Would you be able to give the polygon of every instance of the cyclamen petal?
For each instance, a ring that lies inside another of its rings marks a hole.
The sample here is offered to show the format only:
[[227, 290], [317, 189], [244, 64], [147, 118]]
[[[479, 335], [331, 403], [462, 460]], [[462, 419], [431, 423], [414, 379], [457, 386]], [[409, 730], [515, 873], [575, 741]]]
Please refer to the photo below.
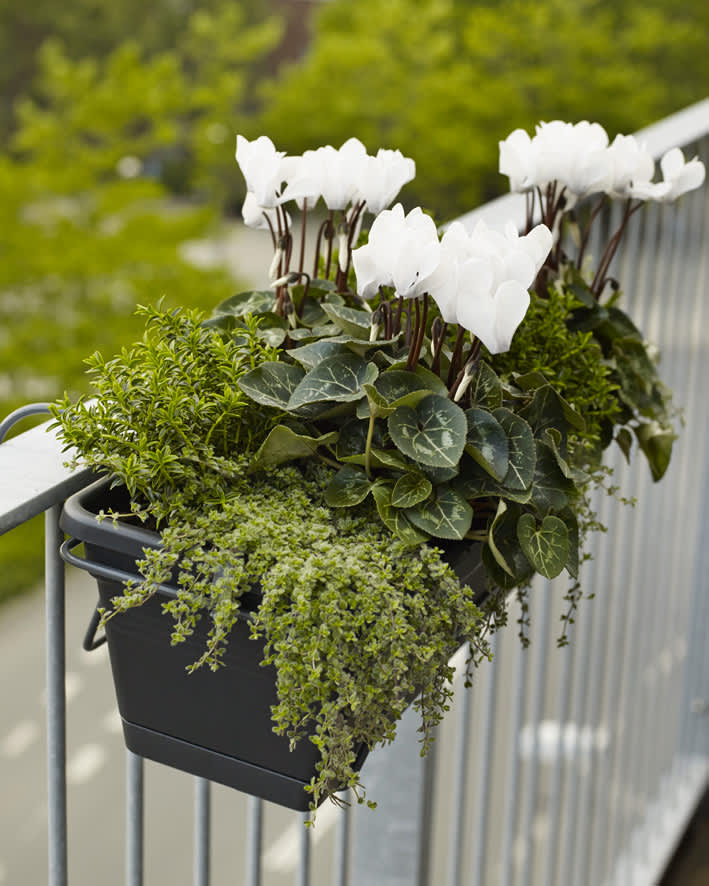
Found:
[[515, 281], [510, 280], [502, 284], [497, 290], [494, 296], [495, 311], [494, 334], [493, 340], [489, 343], [481, 339], [492, 355], [509, 350], [514, 334], [523, 319], [530, 304], [530, 295], [526, 288]]
[[397, 150], [380, 149], [375, 157], [367, 156], [360, 168], [360, 179], [356, 199], [364, 201], [368, 211], [376, 215], [389, 206], [404, 185], [415, 177], [415, 164], [413, 160], [405, 157]]
[[247, 191], [253, 193], [257, 204], [264, 208], [274, 208], [278, 202], [280, 188], [285, 177], [283, 161], [286, 153], [277, 151], [271, 139], [266, 136], [262, 136], [250, 142], [241, 135], [237, 135], [236, 160], [240, 167], [246, 183]]

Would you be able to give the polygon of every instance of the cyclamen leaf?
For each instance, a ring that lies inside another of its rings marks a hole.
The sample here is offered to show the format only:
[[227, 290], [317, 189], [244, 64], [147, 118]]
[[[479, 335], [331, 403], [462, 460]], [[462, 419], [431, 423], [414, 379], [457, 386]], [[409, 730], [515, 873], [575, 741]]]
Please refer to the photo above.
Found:
[[672, 448], [676, 435], [669, 429], [660, 426], [655, 422], [639, 425], [634, 429], [640, 448], [646, 456], [651, 472], [653, 480], [656, 482], [660, 480], [666, 471], [670, 461]]
[[499, 377], [486, 362], [482, 360], [470, 386], [470, 390], [472, 402], [491, 411], [502, 406], [503, 399], [502, 386]]
[[532, 493], [532, 501], [537, 510], [541, 513], [562, 510], [568, 504], [568, 495], [572, 493], [574, 489], [573, 481], [564, 476], [553, 451], [547, 444], [536, 440], [537, 455]]
[[333, 507], [349, 507], [357, 505], [367, 497], [372, 487], [372, 483], [363, 471], [351, 465], [344, 465], [331, 480], [324, 493], [324, 498], [327, 504]]
[[334, 324], [340, 328], [345, 335], [368, 340], [370, 332], [372, 314], [367, 311], [362, 311], [342, 305], [337, 305], [327, 302], [322, 302], [321, 307]]
[[462, 540], [472, 524], [473, 510], [466, 500], [451, 488], [439, 487], [434, 501], [427, 501], [415, 508], [409, 509], [405, 512], [413, 524], [431, 535], [440, 538]]
[[564, 522], [560, 518], [550, 515], [545, 517], [538, 528], [534, 515], [526, 513], [519, 518], [517, 525], [517, 533], [520, 545], [526, 556], [537, 572], [549, 579], [553, 578], [560, 574], [569, 559], [570, 551], [570, 544], [568, 530]]
[[377, 391], [390, 403], [394, 403], [403, 397], [415, 391], [432, 391], [425, 379], [424, 379], [414, 373], [402, 370], [394, 369], [381, 373], [375, 384]]
[[264, 405], [287, 411], [290, 398], [305, 375], [304, 371], [301, 367], [279, 362], [265, 362], [239, 379], [238, 383], [242, 391], [253, 400]]
[[408, 545], [417, 546], [429, 539], [429, 535], [416, 528], [409, 519], [406, 512], [393, 507], [391, 503], [391, 496], [393, 489], [392, 481], [378, 481], [372, 486], [372, 491], [380, 518], [385, 525]]
[[284, 425], [277, 425], [269, 434], [255, 454], [249, 467], [249, 472], [268, 468], [300, 458], [308, 458], [312, 456], [319, 446], [335, 444], [338, 438], [338, 432], [333, 432], [317, 437], [298, 434], [290, 428]]
[[345, 402], [354, 401], [365, 396], [363, 385], [374, 381], [379, 373], [375, 364], [367, 363], [355, 354], [330, 356], [307, 373], [292, 394], [288, 404], [288, 410], [294, 410], [308, 404], [326, 401]]
[[213, 316], [220, 315], [243, 316], [249, 314], [258, 314], [272, 311], [275, 301], [275, 292], [271, 289], [266, 291], [248, 291], [236, 294], [218, 304], [213, 312]]
[[348, 355], [351, 353], [345, 345], [335, 341], [314, 341], [314, 342], [294, 348], [289, 351], [290, 355], [299, 363], [309, 370], [313, 368], [328, 358], [333, 356]]
[[428, 498], [432, 491], [432, 484], [427, 478], [420, 474], [409, 472], [397, 480], [392, 491], [391, 500], [392, 506], [399, 508], [408, 508], [416, 505]]
[[457, 466], [466, 443], [467, 423], [463, 410], [445, 397], [435, 394], [430, 394], [420, 401], [416, 407], [404, 406], [398, 408], [388, 419], [388, 429], [393, 442], [403, 454], [424, 465], [435, 467], [453, 468]]
[[493, 410], [493, 415], [501, 425], [507, 436], [509, 449], [509, 468], [502, 482], [503, 487], [508, 487], [513, 490], [527, 490], [533, 481], [536, 458], [536, 449], [532, 431], [528, 424], [521, 418], [505, 408]]
[[466, 411], [466, 416], [468, 427], [466, 450], [484, 470], [496, 479], [501, 481], [506, 475], [509, 464], [509, 446], [506, 433], [495, 417], [486, 410], [475, 407]]

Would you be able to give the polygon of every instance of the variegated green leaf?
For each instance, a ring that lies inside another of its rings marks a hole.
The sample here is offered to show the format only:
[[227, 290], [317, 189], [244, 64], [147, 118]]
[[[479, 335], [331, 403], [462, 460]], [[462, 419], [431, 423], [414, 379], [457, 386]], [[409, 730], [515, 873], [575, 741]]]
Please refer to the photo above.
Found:
[[351, 353], [345, 345], [335, 341], [325, 341], [319, 340], [294, 348], [289, 351], [290, 355], [299, 363], [309, 370], [315, 367], [329, 357], [347, 355]]
[[321, 307], [334, 324], [340, 328], [344, 334], [359, 339], [369, 340], [372, 313], [340, 305], [336, 305], [329, 302], [322, 302]]
[[232, 296], [218, 304], [214, 310], [213, 315], [221, 315], [244, 316], [248, 314], [259, 314], [265, 312], [272, 311], [275, 301], [275, 293], [272, 289], [265, 291], [246, 291]]
[[553, 451], [547, 444], [537, 440], [536, 445], [537, 454], [532, 492], [532, 501], [537, 510], [541, 513], [560, 510], [567, 506], [569, 500], [568, 496], [573, 493], [575, 486], [573, 481], [564, 476]]
[[466, 411], [466, 416], [468, 427], [466, 450], [484, 470], [488, 472], [491, 476], [500, 481], [504, 479], [508, 469], [509, 446], [506, 433], [495, 417], [489, 411], [476, 407]]
[[569, 559], [570, 549], [568, 530], [562, 519], [551, 515], [545, 517], [539, 526], [531, 513], [521, 515], [517, 523], [517, 534], [520, 545], [525, 555], [537, 572], [549, 579], [553, 578], [560, 574]]
[[394, 507], [403, 508], [413, 507], [428, 498], [432, 491], [432, 484], [426, 477], [420, 474], [412, 472], [408, 472], [397, 480], [392, 491], [391, 503]]
[[502, 486], [514, 490], [527, 490], [532, 483], [536, 459], [536, 449], [532, 431], [528, 424], [521, 418], [505, 408], [498, 408], [492, 413], [506, 433], [508, 441], [508, 470], [502, 481]]
[[453, 489], [446, 487], [439, 487], [433, 500], [424, 502], [417, 507], [409, 509], [405, 512], [415, 526], [433, 536], [440, 538], [462, 540], [472, 525], [473, 510], [469, 503]]
[[474, 376], [469, 389], [473, 403], [490, 411], [501, 407], [503, 400], [502, 387], [499, 377], [486, 362], [482, 361], [479, 365], [478, 369]]
[[365, 472], [351, 465], [344, 465], [331, 480], [324, 493], [324, 498], [327, 504], [333, 507], [350, 507], [358, 504], [366, 498], [372, 487], [372, 483], [367, 477]]
[[242, 391], [253, 400], [264, 405], [287, 411], [290, 397], [306, 374], [301, 367], [279, 362], [265, 362], [244, 375], [238, 382]]
[[306, 374], [290, 397], [288, 408], [293, 411], [308, 404], [327, 401], [350, 402], [365, 396], [363, 385], [374, 381], [379, 373], [375, 364], [367, 363], [355, 354], [337, 355], [325, 359]]
[[334, 445], [338, 437], [338, 432], [333, 432], [317, 437], [299, 434], [288, 427], [283, 425], [277, 425], [269, 434], [253, 457], [248, 471], [255, 471], [273, 467], [277, 465], [301, 458], [308, 458], [312, 456], [319, 446]]
[[418, 546], [429, 538], [428, 534], [416, 528], [409, 519], [405, 511], [392, 507], [391, 498], [394, 484], [390, 481], [378, 481], [373, 485], [372, 490], [380, 518], [387, 527], [407, 544], [413, 546]]
[[465, 446], [467, 430], [467, 422], [463, 410], [447, 398], [436, 394], [429, 394], [414, 408], [407, 406], [399, 407], [388, 419], [388, 430], [393, 442], [403, 454], [424, 465], [451, 468], [457, 466]]

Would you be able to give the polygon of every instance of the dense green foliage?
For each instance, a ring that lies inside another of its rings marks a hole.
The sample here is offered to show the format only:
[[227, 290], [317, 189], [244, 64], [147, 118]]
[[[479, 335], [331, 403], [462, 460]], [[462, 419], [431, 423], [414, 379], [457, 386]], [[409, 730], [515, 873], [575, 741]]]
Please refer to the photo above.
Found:
[[530, 0], [500, 4], [462, 3], [451, 0], [392, 0], [383, 5], [374, 0], [340, 0], [322, 5], [312, 49], [299, 65], [291, 68], [268, 90], [262, 127], [280, 147], [294, 153], [324, 142], [338, 145], [354, 134], [367, 145], [396, 147], [417, 160], [417, 180], [406, 189], [410, 199], [434, 210], [442, 220], [469, 210], [506, 187], [497, 175], [497, 143], [515, 127], [530, 128], [540, 119], [595, 119], [612, 131], [628, 132], [707, 95], [709, 68], [703, 43], [707, 19], [706, 4], [695, 2], [670, 10], [662, 3], [549, 0], [543, 4]]
[[128, 486], [132, 517], [162, 525], [163, 549], [145, 552], [144, 581], [113, 601], [115, 614], [145, 601], [179, 561], [179, 595], [164, 607], [175, 619], [174, 643], [183, 641], [206, 614], [211, 622], [206, 651], [196, 664], [217, 668], [244, 594], [260, 583], [262, 602], [254, 615], [253, 635], [266, 638], [266, 661], [276, 666], [279, 703], [274, 712], [274, 726], [294, 741], [309, 736], [323, 755], [311, 787], [313, 804], [341, 786], [359, 784], [353, 768], [357, 747], [393, 739], [396, 722], [416, 694], [427, 743], [450, 698], [450, 655], [464, 639], [470, 643], [470, 665], [486, 652], [482, 639], [485, 623], [467, 586], [462, 587], [437, 550], [424, 547], [413, 553], [375, 519], [372, 506], [333, 512], [322, 500], [334, 472], [325, 466], [307, 463], [303, 471], [290, 467], [249, 475], [248, 462], [278, 417], [274, 409], [257, 407], [237, 386], [239, 378], [276, 354], [264, 346], [254, 322], [232, 337], [199, 324], [195, 313], [146, 311], [147, 329], [144, 339], [108, 362], [96, 355], [90, 360], [97, 401], [62, 404], [56, 416], [63, 436], [94, 467], [109, 471]]

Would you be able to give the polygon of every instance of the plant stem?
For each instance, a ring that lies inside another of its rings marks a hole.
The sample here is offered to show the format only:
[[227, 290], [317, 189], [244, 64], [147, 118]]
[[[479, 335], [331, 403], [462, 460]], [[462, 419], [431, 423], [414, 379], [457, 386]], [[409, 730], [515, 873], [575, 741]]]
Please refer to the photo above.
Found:
[[300, 253], [298, 270], [301, 275], [303, 273], [305, 249], [306, 237], [307, 209], [307, 198], [304, 198], [301, 219], [301, 230]]
[[373, 439], [374, 425], [375, 419], [370, 403], [370, 412], [368, 430], [365, 448], [365, 471], [368, 479], [371, 479], [371, 448]]
[[452, 354], [448, 377], [447, 378], [447, 385], [450, 390], [458, 373], [459, 369], [458, 369], [462, 352], [463, 341], [466, 329], [458, 324], [458, 331], [454, 349]]
[[417, 315], [416, 319], [417, 323], [417, 329], [414, 337], [413, 346], [407, 362], [407, 369], [414, 370], [418, 363], [426, 329], [426, 324], [428, 312], [429, 298], [428, 293], [424, 293], [422, 298], [423, 306], [421, 314], [419, 317], [419, 306], [417, 298], [416, 311]]

